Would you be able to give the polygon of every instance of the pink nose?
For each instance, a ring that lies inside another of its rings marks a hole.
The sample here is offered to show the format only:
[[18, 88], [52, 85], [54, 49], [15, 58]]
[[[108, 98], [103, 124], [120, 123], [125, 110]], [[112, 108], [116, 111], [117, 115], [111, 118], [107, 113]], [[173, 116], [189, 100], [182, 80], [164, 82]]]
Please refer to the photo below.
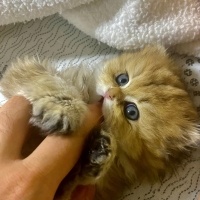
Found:
[[112, 101], [113, 97], [113, 96], [109, 94], [109, 91], [107, 91], [104, 96], [104, 98], [111, 99]]
[[112, 88], [108, 89], [109, 90], [105, 93], [104, 98], [106, 98], [112, 100], [116, 98], [116, 99], [120, 99], [123, 98], [123, 95], [120, 89], [118, 88]]

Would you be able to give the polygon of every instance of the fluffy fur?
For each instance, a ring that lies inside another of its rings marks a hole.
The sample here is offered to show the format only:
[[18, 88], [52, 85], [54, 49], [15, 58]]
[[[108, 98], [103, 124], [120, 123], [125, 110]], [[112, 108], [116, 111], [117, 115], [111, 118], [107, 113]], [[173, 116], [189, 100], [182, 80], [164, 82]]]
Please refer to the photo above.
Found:
[[[109, 61], [96, 72], [91, 71], [85, 68], [70, 68], [60, 72], [46, 62], [39, 63], [39, 61], [26, 59], [22, 61], [18, 60], [6, 71], [3, 78], [0, 83], [1, 90], [8, 98], [14, 95], [23, 95], [31, 102], [33, 107], [31, 123], [39, 127], [45, 132], [50, 134], [56, 132], [62, 134], [66, 134], [76, 129], [81, 124], [84, 114], [87, 109], [86, 103], [98, 100], [100, 96], [104, 98], [102, 107], [104, 118], [100, 132], [92, 136], [81, 161], [75, 174], [71, 177], [75, 182], [66, 185], [64, 199], [68, 199], [70, 191], [77, 184], [95, 183], [97, 186], [96, 200], [103, 200], [118, 199], [124, 187], [130, 185], [135, 181], [147, 177], [153, 179], [161, 177], [173, 162], [180, 157], [180, 153], [186, 152], [190, 147], [194, 147], [200, 139], [198, 128], [198, 115], [189, 96], [184, 84], [181, 79], [178, 68], [168, 56], [163, 48], [159, 46], [149, 46], [139, 52], [133, 53], [125, 53]], [[124, 77], [128, 78], [128, 82], [125, 81]], [[126, 116], [131, 114], [132, 119]], [[118, 78], [123, 74], [122, 79]]]

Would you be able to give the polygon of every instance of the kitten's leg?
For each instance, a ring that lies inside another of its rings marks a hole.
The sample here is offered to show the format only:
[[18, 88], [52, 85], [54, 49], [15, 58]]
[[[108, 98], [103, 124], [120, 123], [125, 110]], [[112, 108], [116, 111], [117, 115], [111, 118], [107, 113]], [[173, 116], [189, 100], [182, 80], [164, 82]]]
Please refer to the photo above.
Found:
[[80, 177], [83, 184], [93, 184], [97, 182], [99, 178], [101, 178], [107, 171], [111, 165], [114, 159], [116, 152], [116, 145], [115, 141], [110, 134], [102, 130], [98, 131], [98, 130], [91, 134], [91, 136], [88, 141], [87, 145], [88, 145], [85, 149], [85, 151], [82, 157], [83, 159], [81, 163], [82, 165], [80, 173]]
[[86, 104], [82, 101], [82, 97], [79, 90], [71, 84], [73, 83], [68, 80], [65, 80], [60, 77], [55, 69], [49, 66], [47, 62], [40, 63], [33, 59], [32, 60], [26, 59], [22, 61], [18, 60], [17, 62], [13, 63], [11, 67], [7, 69], [0, 83], [0, 87], [1, 91], [5, 96], [9, 98], [15, 95], [22, 95], [30, 101], [32, 105], [32, 115], [31, 120], [32, 124], [37, 126], [41, 128], [44, 132], [49, 133], [57, 132], [58, 133], [64, 133], [68, 131], [74, 131], [81, 123], [87, 108]]

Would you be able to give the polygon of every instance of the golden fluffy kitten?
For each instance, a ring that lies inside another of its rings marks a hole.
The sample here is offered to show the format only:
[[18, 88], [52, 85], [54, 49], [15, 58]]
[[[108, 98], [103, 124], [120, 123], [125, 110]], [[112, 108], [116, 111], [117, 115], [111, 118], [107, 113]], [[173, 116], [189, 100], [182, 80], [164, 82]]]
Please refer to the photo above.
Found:
[[104, 200], [117, 199], [120, 195], [124, 187], [130, 185], [135, 181], [144, 177], [155, 178], [163, 174], [173, 160], [177, 159], [180, 153], [197, 144], [200, 138], [198, 131], [198, 117], [197, 113], [181, 79], [178, 68], [168, 56], [163, 48], [159, 46], [149, 46], [144, 49], [135, 53], [125, 53], [109, 61], [100, 69], [94, 72], [86, 68], [69, 68], [64, 71], [58, 71], [46, 62], [39, 63], [35, 59], [31, 60], [27, 59], [13, 63], [11, 67], [6, 71], [0, 83], [1, 90], [5, 96], [10, 97], [14, 95], [24, 95], [33, 105], [31, 123], [41, 128], [45, 133], [49, 134], [57, 132], [59, 134], [67, 134], [77, 128], [81, 123], [87, 108], [86, 103], [99, 100], [99, 96], [104, 97], [103, 104], [103, 109], [104, 121], [101, 126], [101, 130], [94, 133], [91, 136], [79, 164], [75, 168], [76, 173], [72, 173], [68, 178], [71, 179], [65, 187], [66, 192], [62, 199], [69, 199], [71, 189], [77, 184], [82, 184], [95, 183], [97, 187], [96, 200]]

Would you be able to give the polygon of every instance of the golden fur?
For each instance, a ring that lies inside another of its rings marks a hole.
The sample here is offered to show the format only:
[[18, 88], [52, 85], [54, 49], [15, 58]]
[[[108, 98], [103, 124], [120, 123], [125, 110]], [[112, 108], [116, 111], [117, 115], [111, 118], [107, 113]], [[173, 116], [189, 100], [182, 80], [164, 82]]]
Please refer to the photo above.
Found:
[[[198, 128], [198, 122], [199, 118], [179, 73], [179, 69], [168, 56], [163, 48], [159, 46], [149, 46], [144, 49], [135, 53], [125, 53], [109, 61], [95, 73], [87, 69], [70, 68], [62, 72], [58, 72], [46, 62], [39, 63], [35, 60], [31, 60], [27, 59], [13, 63], [12, 67], [6, 71], [4, 76], [0, 83], [2, 92], [8, 97], [15, 95], [24, 95], [33, 105], [33, 115], [31, 122], [46, 131], [52, 128], [61, 116], [65, 118], [62, 122], [63, 126], [59, 131], [63, 134], [69, 127], [73, 130], [80, 125], [82, 119], [87, 108], [85, 103], [98, 99], [99, 95], [104, 97], [103, 108], [104, 120], [102, 128], [111, 140], [111, 156], [107, 160], [100, 176], [83, 181], [89, 183], [96, 183], [97, 187], [97, 192], [96, 199], [103, 200], [117, 199], [120, 195], [124, 187], [129, 185], [138, 179], [147, 177], [152, 179], [161, 177], [168, 170], [168, 166], [172, 164], [174, 160], [179, 158], [180, 153], [187, 151], [189, 147], [194, 147], [200, 139]], [[125, 117], [124, 110], [125, 102], [133, 102], [137, 107], [139, 111], [139, 118], [136, 120], [130, 120]], [[49, 122], [44, 124], [36, 117], [41, 111], [41, 107], [45, 107], [45, 111], [47, 116], [55, 119], [55, 123]], [[129, 79], [128, 83], [120, 87], [116, 81], [116, 77], [123, 73], [128, 74]], [[94, 94], [96, 89], [98, 95]], [[67, 193], [65, 199], [69, 198]]]

